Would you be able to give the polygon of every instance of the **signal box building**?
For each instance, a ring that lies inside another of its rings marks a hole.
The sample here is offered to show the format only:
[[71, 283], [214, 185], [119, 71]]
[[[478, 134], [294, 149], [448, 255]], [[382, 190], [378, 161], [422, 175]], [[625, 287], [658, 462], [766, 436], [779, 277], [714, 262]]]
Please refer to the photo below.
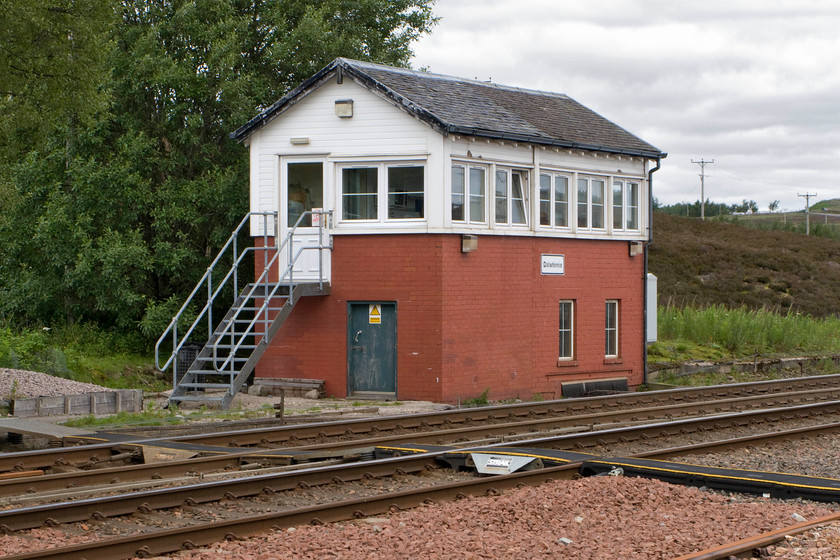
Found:
[[338, 58], [231, 135], [249, 147], [251, 211], [276, 213], [276, 220], [252, 219], [250, 226], [255, 245], [277, 245], [301, 217], [289, 247], [314, 247], [328, 236], [330, 251], [302, 251], [293, 268], [294, 282], [324, 280], [330, 289], [299, 299], [255, 365], [257, 378], [323, 379], [327, 395], [458, 402], [485, 394], [491, 399], [559, 398], [572, 383], [618, 380], [632, 388], [643, 382], [645, 363], [645, 302], [646, 250], [650, 229], [651, 176], [666, 154], [566, 96]]

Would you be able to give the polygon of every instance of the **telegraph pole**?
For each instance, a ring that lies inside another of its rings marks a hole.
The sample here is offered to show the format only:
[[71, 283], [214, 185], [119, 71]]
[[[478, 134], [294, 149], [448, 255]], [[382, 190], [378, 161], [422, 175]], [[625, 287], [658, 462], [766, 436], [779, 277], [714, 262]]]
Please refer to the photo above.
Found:
[[705, 220], [705, 195], [704, 190], [705, 168], [706, 164], [714, 163], [715, 160], [705, 161], [702, 157], [700, 161], [691, 160], [691, 162], [699, 164], [701, 168], [701, 172], [700, 176], [701, 180], [701, 220]]
[[810, 203], [810, 197], [814, 197], [817, 196], [817, 193], [810, 194], [809, 192], [805, 194], [797, 194], [797, 196], [802, 197], [806, 199], [806, 205], [805, 209], [806, 219], [806, 235], [809, 235], [810, 229], [809, 211]]

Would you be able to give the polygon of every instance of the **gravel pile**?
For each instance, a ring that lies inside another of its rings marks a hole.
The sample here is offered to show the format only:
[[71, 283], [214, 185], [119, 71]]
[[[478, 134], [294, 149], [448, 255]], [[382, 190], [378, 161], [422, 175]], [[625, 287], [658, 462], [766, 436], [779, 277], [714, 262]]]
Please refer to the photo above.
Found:
[[433, 560], [490, 559], [494, 558], [587, 560], [646, 559], [666, 560], [752, 535], [796, 524], [799, 516], [812, 520], [830, 513], [825, 507], [800, 502], [752, 501], [646, 479], [622, 477], [596, 477], [572, 481], [560, 481], [509, 491], [494, 497], [477, 497], [422, 507], [377, 518], [320, 526], [303, 526], [274, 532], [240, 542], [227, 542], [156, 558], [186, 560], [226, 558], [264, 560], [284, 558], [307, 559], [335, 558], [344, 560], [421, 558]]
[[45, 396], [58, 396], [70, 394], [81, 394], [93, 392], [110, 391], [110, 389], [93, 384], [74, 381], [37, 372], [23, 370], [0, 368], [0, 400], [8, 400], [12, 398], [23, 398]]

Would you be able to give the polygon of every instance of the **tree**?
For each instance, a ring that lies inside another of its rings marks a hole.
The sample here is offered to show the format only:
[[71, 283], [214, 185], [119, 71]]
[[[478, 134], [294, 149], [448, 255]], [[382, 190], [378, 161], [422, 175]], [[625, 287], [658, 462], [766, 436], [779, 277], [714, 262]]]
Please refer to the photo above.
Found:
[[[145, 317], [159, 317], [161, 305], [182, 301], [248, 208], [247, 149], [228, 139], [228, 134], [338, 55], [405, 66], [411, 58], [411, 43], [434, 26], [430, 0], [285, 0], [277, 3], [258, 0], [119, 0], [112, 26], [102, 25], [92, 44], [108, 46], [101, 51], [108, 71], [84, 81], [86, 95], [105, 98], [85, 107], [84, 116], [64, 113], [42, 140], [18, 149], [16, 160], [0, 171], [0, 298], [0, 312], [22, 322], [95, 321], [104, 326], [131, 328]], [[37, 106], [74, 107], [50, 92]], [[30, 122], [20, 110], [9, 121], [15, 128]], [[74, 9], [92, 0], [64, 1]], [[48, 53], [37, 53], [32, 59], [51, 59]]]
[[774, 200], [774, 201], [770, 203], [768, 208], [771, 213], [776, 211], [778, 208], [780, 203], [779, 200]]
[[87, 118], [104, 104], [107, 95], [100, 88], [107, 75], [105, 57], [109, 49], [109, 30], [115, 19], [114, 3], [109, 0], [0, 0], [0, 142], [6, 155], [14, 154], [14, 140], [31, 145], [32, 141], [65, 127], [71, 118], [85, 123]]

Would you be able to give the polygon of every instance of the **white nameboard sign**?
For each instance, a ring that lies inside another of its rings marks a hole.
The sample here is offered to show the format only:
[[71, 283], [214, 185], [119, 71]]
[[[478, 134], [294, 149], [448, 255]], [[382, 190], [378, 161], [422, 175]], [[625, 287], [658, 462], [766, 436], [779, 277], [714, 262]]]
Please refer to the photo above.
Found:
[[543, 254], [541, 257], [541, 274], [546, 275], [563, 275], [565, 271], [564, 264], [564, 255], [549, 255]]

